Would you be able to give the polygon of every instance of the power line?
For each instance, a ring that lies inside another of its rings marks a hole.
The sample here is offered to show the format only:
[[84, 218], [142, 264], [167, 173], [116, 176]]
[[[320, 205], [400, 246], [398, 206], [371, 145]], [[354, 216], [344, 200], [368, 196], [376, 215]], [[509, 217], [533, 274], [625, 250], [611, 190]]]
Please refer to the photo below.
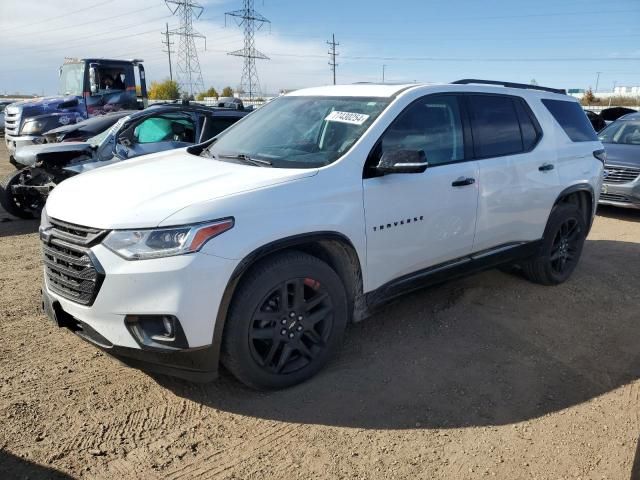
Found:
[[9, 31], [23, 28], [50, 22], [62, 18], [67, 18], [71, 15], [77, 14], [88, 10], [92, 10], [100, 6], [113, 2], [115, 0], [106, 0], [81, 9], [76, 10], [72, 11], [67, 11], [63, 14], [57, 16], [51, 17], [46, 18], [41, 20], [24, 24], [15, 25], [8, 28], [2, 30], [4, 31]]
[[[132, 15], [132, 14], [148, 10], [148, 7], [139, 9], [117, 15], [109, 17], [105, 17], [98, 19], [84, 22], [80, 25], [83, 27], [90, 24], [99, 23], [103, 23], [110, 20], [123, 17]], [[68, 25], [52, 29], [38, 32], [37, 35], [41, 35], [68, 29], [77, 27]], [[14, 35], [12, 37], [34, 36], [34, 32], [26, 33]]]
[[239, 26], [244, 26], [244, 45], [243, 49], [238, 50], [226, 53], [229, 55], [244, 57], [244, 63], [240, 86], [243, 91], [248, 94], [251, 101], [255, 92], [260, 92], [260, 86], [255, 61], [257, 59], [263, 59], [267, 60], [270, 58], [255, 48], [255, 31], [260, 29], [266, 23], [270, 24], [269, 20], [259, 13], [253, 8], [254, 0], [244, 0], [244, 9], [238, 10], [225, 13], [225, 25], [227, 16], [234, 17]]
[[163, 50], [163, 52], [168, 54], [169, 71], [170, 77], [170, 81], [173, 81], [172, 69], [171, 54], [171, 48], [173, 44], [170, 39], [170, 35], [168, 23], [166, 23], [166, 29], [163, 35], [165, 35], [165, 40], [162, 40], [162, 43], [168, 48], [165, 50]]
[[[180, 28], [173, 30], [168, 35], [176, 35], [180, 36], [178, 49], [177, 72], [177, 80], [183, 92], [188, 94], [191, 97], [200, 92], [204, 91], [204, 83], [202, 75], [197, 51], [194, 39], [199, 38], [205, 39], [205, 51], [206, 49], [206, 37], [196, 31], [193, 27], [193, 17], [197, 19], [202, 15], [204, 8], [196, 2], [191, 0], [164, 0], [171, 12], [180, 18]], [[175, 5], [174, 9], [169, 5]]]
[[339, 46], [339, 43], [336, 43], [335, 38], [335, 34], [332, 34], [332, 40], [326, 42], [331, 48], [328, 53], [331, 59], [328, 64], [331, 66], [333, 77], [333, 84], [336, 85], [336, 68], [338, 64], [336, 62], [336, 56], [340, 54], [336, 52], [336, 46]]

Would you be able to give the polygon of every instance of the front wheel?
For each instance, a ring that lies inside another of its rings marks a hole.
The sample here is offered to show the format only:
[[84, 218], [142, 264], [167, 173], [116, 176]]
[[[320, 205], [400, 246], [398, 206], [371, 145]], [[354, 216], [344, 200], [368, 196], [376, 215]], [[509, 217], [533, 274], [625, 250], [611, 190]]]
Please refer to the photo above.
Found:
[[4, 178], [0, 184], [0, 205], [4, 208], [6, 212], [14, 216], [24, 219], [33, 219], [42, 207], [41, 206], [34, 211], [32, 203], [27, 199], [25, 195], [18, 194], [14, 194], [12, 187], [21, 183], [21, 178], [23, 173], [20, 169], [20, 171], [13, 172]]
[[294, 251], [276, 255], [261, 262], [247, 274], [239, 286], [230, 308], [223, 339], [222, 360], [224, 366], [242, 382], [251, 387], [259, 389], [274, 389], [288, 387], [299, 383], [316, 374], [326, 363], [341, 343], [348, 317], [347, 299], [344, 287], [338, 275], [324, 262], [313, 256], [301, 252]]
[[556, 285], [565, 281], [570, 277], [578, 263], [587, 233], [587, 229], [582, 211], [575, 204], [558, 204], [552, 211], [545, 230], [542, 247], [538, 255], [521, 264], [526, 277], [533, 282], [545, 285]]

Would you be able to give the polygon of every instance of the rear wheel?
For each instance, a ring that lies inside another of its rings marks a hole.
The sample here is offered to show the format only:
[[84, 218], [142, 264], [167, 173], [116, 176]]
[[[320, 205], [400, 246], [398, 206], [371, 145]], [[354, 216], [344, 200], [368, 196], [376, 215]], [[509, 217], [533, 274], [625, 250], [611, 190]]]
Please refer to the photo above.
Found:
[[327, 264], [317, 258], [301, 252], [287, 252], [270, 258], [257, 265], [241, 283], [231, 305], [223, 339], [222, 362], [240, 381], [253, 388], [264, 389], [284, 388], [302, 382], [318, 372], [340, 345], [347, 322], [347, 300], [345, 290], [339, 277]]
[[26, 196], [13, 193], [12, 188], [15, 185], [19, 185], [21, 182], [22, 171], [16, 171], [5, 177], [0, 184], [0, 205], [10, 214], [23, 219], [33, 219], [42, 207], [37, 208], [34, 213], [33, 206]]
[[525, 276], [531, 281], [545, 285], [554, 285], [564, 282], [570, 277], [578, 263], [587, 233], [587, 229], [582, 211], [575, 204], [558, 204], [553, 210], [547, 224], [540, 253], [535, 257], [521, 264]]

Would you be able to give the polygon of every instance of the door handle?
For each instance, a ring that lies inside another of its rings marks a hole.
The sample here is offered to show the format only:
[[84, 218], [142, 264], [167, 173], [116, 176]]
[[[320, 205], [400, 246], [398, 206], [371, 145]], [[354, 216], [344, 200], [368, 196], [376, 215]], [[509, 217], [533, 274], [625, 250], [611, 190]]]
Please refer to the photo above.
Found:
[[555, 168], [553, 164], [550, 164], [546, 163], [540, 166], [539, 166], [538, 170], [543, 172], [546, 171], [550, 171], [554, 169]]
[[472, 178], [466, 177], [461, 177], [450, 184], [454, 187], [460, 187], [474, 184], [476, 179]]

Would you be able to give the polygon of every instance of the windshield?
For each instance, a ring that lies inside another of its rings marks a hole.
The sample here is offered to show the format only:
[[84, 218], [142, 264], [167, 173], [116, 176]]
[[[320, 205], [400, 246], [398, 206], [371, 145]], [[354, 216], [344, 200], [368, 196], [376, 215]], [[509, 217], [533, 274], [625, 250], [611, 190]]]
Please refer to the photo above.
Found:
[[292, 96], [278, 98], [254, 112], [221, 134], [205, 153], [219, 158], [243, 156], [255, 159], [268, 161], [273, 167], [288, 168], [311, 168], [324, 166], [333, 162], [349, 150], [389, 103], [389, 98], [339, 97], [301, 97]]
[[610, 125], [598, 134], [598, 138], [604, 143], [640, 145], [640, 121], [619, 121]]
[[84, 69], [84, 63], [71, 63], [69, 64], [65, 64], [61, 67], [58, 92], [61, 95], [68, 95], [81, 96], [83, 91]]

